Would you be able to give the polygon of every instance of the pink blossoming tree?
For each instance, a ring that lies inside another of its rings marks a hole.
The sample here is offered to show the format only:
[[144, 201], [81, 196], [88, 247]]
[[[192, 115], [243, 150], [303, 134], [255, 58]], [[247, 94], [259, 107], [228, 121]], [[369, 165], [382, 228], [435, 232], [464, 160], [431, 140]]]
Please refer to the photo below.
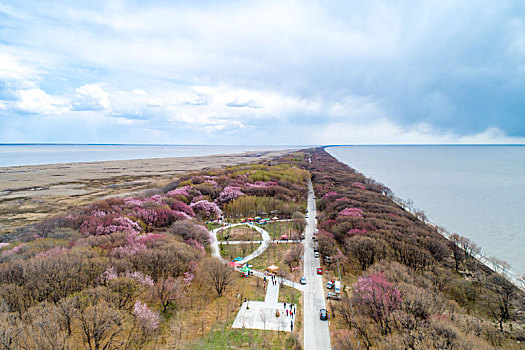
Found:
[[139, 327], [141, 328], [144, 333], [149, 334], [155, 331], [158, 327], [160, 323], [160, 317], [158, 313], [150, 309], [146, 304], [141, 302], [142, 301], [137, 300], [135, 304], [132, 312], [136, 317], [137, 322]]
[[221, 209], [214, 203], [210, 202], [206, 200], [201, 200], [199, 201], [191, 204], [191, 206], [195, 212], [199, 213], [201, 215], [205, 218], [210, 219], [214, 219], [221, 215], [222, 213]]
[[357, 283], [353, 285], [354, 291], [353, 300], [360, 311], [373, 319], [385, 336], [391, 332], [392, 312], [401, 306], [402, 299], [400, 291], [395, 288], [391, 282], [387, 281], [382, 273], [377, 272], [368, 277], [360, 277]]

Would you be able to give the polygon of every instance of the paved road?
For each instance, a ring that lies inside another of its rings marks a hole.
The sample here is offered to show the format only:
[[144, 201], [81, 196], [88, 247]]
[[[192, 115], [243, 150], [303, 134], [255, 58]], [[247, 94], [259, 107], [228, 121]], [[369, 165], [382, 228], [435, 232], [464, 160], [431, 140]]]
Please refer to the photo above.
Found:
[[320, 320], [319, 314], [319, 310], [326, 307], [323, 282], [322, 277], [315, 272], [320, 265], [319, 258], [314, 258], [312, 239], [314, 230], [316, 226], [316, 212], [313, 188], [311, 181], [308, 181], [308, 188], [309, 192], [308, 199], [308, 217], [305, 232], [304, 263], [304, 272], [307, 282], [304, 294], [304, 350], [330, 350], [331, 346], [328, 322]]

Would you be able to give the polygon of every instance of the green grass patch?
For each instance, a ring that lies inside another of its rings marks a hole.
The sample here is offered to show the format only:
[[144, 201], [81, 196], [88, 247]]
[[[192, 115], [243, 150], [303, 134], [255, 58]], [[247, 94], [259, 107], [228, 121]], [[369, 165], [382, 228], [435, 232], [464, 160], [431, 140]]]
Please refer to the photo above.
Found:
[[212, 350], [219, 349], [228, 349], [232, 348], [239, 349], [250, 349], [254, 348], [261, 349], [290, 349], [296, 341], [290, 333], [282, 332], [244, 329], [231, 329], [231, 322], [216, 326], [216, 327], [202, 338], [187, 347], [187, 349], [197, 350], [206, 349]]

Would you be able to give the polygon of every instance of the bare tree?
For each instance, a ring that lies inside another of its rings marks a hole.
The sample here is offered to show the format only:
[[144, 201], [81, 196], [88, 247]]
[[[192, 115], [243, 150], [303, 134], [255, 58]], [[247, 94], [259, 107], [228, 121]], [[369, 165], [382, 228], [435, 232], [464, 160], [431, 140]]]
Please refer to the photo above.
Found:
[[489, 279], [488, 287], [494, 294], [492, 298], [489, 298], [487, 304], [492, 315], [497, 321], [499, 323], [500, 331], [503, 332], [503, 322], [509, 320], [511, 316], [511, 305], [516, 291], [514, 286], [502, 276], [494, 273]]
[[155, 283], [154, 287], [152, 292], [154, 297], [159, 300], [163, 308], [163, 312], [165, 312], [170, 304], [177, 299], [180, 294], [181, 290], [180, 281], [175, 279], [171, 276], [166, 279], [162, 279]]
[[232, 271], [226, 264], [219, 260], [214, 258], [209, 258], [203, 263], [203, 267], [202, 269], [206, 275], [207, 280], [217, 293], [220, 298], [227, 287], [231, 283], [233, 279], [233, 275]]
[[303, 254], [303, 246], [301, 245], [293, 245], [291, 249], [289, 249], [285, 256], [284, 261], [289, 267], [290, 269], [295, 266], [292, 265], [298, 265], [300, 261]]
[[71, 328], [73, 320], [76, 315], [78, 311], [79, 303], [77, 297], [67, 297], [69, 298], [64, 298], [60, 300], [57, 304], [57, 311], [58, 321], [63, 329], [67, 332], [68, 336], [71, 336]]
[[110, 349], [116, 340], [115, 338], [123, 331], [123, 316], [120, 311], [113, 308], [103, 300], [93, 305], [89, 305], [82, 310], [79, 314], [80, 324], [85, 347], [90, 350], [95, 350]]

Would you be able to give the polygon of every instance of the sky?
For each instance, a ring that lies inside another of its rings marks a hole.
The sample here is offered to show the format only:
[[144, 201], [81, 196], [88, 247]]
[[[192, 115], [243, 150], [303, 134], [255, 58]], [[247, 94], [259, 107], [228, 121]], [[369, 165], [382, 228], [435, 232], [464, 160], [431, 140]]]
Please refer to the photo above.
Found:
[[65, 1], [0, 1], [0, 143], [50, 142], [55, 143], [267, 144], [279, 145], [320, 144], [430, 144], [525, 143], [525, 3], [521, 1], [465, 0], [375, 1], [334, 0], [306, 1], [269, 0], [261, 1]]

